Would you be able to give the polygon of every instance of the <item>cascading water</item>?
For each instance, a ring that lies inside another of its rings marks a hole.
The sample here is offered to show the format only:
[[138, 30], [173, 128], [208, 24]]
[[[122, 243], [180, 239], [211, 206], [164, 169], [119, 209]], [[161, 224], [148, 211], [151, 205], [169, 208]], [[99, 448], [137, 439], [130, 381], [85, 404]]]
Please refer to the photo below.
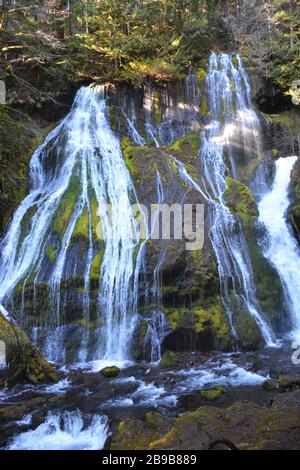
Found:
[[[206, 131], [202, 135], [200, 155], [204, 178], [204, 191], [208, 199], [215, 202], [211, 204], [210, 219], [211, 223], [210, 236], [216, 256], [221, 286], [221, 294], [233, 333], [236, 336], [233, 316], [236, 309], [244, 306], [256, 322], [267, 345], [274, 345], [275, 338], [271, 328], [264, 318], [256, 298], [254, 279], [250, 260], [240, 221], [230, 211], [226, 206], [224, 196], [227, 187], [226, 178], [227, 169], [224, 160], [224, 151], [235, 147], [231, 137], [236, 138], [233, 130], [237, 128], [245, 150], [253, 148], [257, 149], [258, 126], [259, 122], [251, 105], [249, 84], [239, 56], [237, 58], [238, 63], [235, 68], [231, 57], [226, 54], [217, 55], [213, 53], [210, 58], [209, 72], [207, 76], [208, 110], [211, 119]], [[233, 173], [236, 167], [232, 163]], [[232, 295], [230, 291], [231, 286], [234, 294]], [[222, 115], [225, 116], [222, 123]], [[234, 159], [230, 159], [234, 164]]]
[[[151, 362], [158, 362], [161, 358], [161, 344], [163, 339], [170, 330], [170, 327], [161, 308], [161, 287], [162, 289], [160, 272], [164, 257], [163, 253], [159, 258], [153, 274], [153, 282], [151, 287], [153, 302], [155, 307], [147, 321], [148, 325], [148, 329], [144, 339], [144, 348], [146, 348], [148, 343], [150, 344], [151, 354], [150, 352]], [[155, 229], [156, 231], [159, 226], [160, 220], [160, 210], [164, 200], [164, 193], [163, 186], [159, 172], [157, 170], [156, 185], [157, 201], [155, 214], [151, 223], [151, 237]]]
[[203, 189], [198, 185], [182, 166], [178, 165], [182, 178], [192, 187], [201, 193], [209, 206], [210, 226], [210, 236], [217, 262], [221, 288], [221, 295], [225, 309], [227, 313], [233, 336], [237, 337], [234, 322], [234, 312], [238, 309], [245, 308], [255, 320], [267, 345], [272, 347], [275, 343], [275, 337], [269, 324], [264, 318], [256, 298], [255, 287], [252, 269], [247, 247], [240, 221], [226, 206], [224, 195], [227, 187], [226, 178], [228, 171], [224, 161], [224, 155], [226, 149], [232, 164], [232, 170], [235, 174], [234, 160], [232, 151], [235, 147], [236, 131], [240, 137], [245, 152], [252, 148], [258, 151], [257, 140], [259, 133], [259, 123], [256, 115], [251, 106], [250, 91], [248, 80], [239, 56], [235, 67], [230, 56], [226, 54], [217, 55], [213, 53], [210, 57], [210, 66], [206, 81], [208, 97], [208, 113], [210, 121], [201, 137], [200, 157], [203, 176]]
[[[85, 321], [90, 320], [90, 277], [96, 259], [99, 266], [99, 286], [96, 302], [96, 315], [101, 324], [96, 358], [118, 361], [128, 359], [131, 336], [135, 325], [137, 304], [137, 290], [134, 285], [138, 278], [139, 262], [134, 263], [134, 253], [139, 247], [139, 234], [131, 204], [137, 201], [129, 173], [122, 157], [119, 141], [110, 128], [103, 87], [89, 87], [78, 90], [72, 110], [59, 126], [48, 135], [43, 144], [33, 155], [30, 165], [32, 189], [16, 211], [1, 243], [0, 278], [0, 302], [7, 305], [18, 283], [33, 283], [36, 290], [40, 284], [46, 283], [50, 292], [51, 315], [47, 317], [46, 326], [57, 327], [62, 323], [65, 300], [60, 288], [71, 278], [82, 279], [81, 309]], [[81, 254], [73, 250], [75, 233], [82, 235], [84, 230], [85, 245]]]
[[199, 110], [201, 99], [196, 75], [191, 67], [190, 70], [181, 88], [174, 93], [175, 89], [161, 91], [155, 90], [152, 86], [148, 86], [144, 94], [143, 110], [144, 112], [145, 130], [149, 141], [154, 143], [157, 148], [163, 145], [171, 145], [175, 139], [182, 137], [199, 128], [200, 115]]
[[294, 156], [283, 158], [279, 158], [276, 162], [276, 169], [275, 178], [271, 190], [265, 193], [258, 204], [259, 214], [259, 220], [266, 229], [266, 235], [263, 241], [263, 254], [275, 268], [281, 280], [286, 300], [286, 305], [291, 317], [292, 325], [292, 336], [300, 337], [300, 294], [299, 290], [300, 280], [300, 250], [289, 226], [287, 222], [286, 215], [290, 203], [289, 194], [290, 176], [293, 167], [298, 157]]

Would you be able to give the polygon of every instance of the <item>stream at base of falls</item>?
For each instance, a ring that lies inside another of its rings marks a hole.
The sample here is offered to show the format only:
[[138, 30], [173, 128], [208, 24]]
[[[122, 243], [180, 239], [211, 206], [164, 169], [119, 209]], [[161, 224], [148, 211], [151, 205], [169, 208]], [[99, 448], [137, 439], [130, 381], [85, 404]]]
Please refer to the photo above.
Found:
[[[293, 366], [291, 358], [294, 351], [291, 343], [282, 343], [280, 348], [267, 349], [260, 353], [227, 353], [210, 352], [178, 354], [172, 367], [163, 367], [159, 365], [142, 362], [129, 363], [121, 369], [119, 375], [113, 378], [105, 378], [100, 371], [95, 371], [95, 363], [61, 368], [59, 372], [59, 382], [53, 385], [19, 385], [9, 390], [0, 390], [0, 406], [10, 418], [9, 422], [0, 422], [0, 449], [37, 450], [48, 449], [77, 450], [91, 450], [109, 448], [111, 437], [116, 431], [117, 423], [126, 418], [131, 417], [142, 419], [148, 411], [156, 411], [173, 418], [186, 411], [192, 411], [203, 405], [211, 405], [225, 408], [237, 401], [250, 401], [267, 407], [270, 400], [270, 393], [263, 388], [262, 384], [280, 370], [290, 374], [297, 373], [297, 365]], [[214, 389], [218, 386], [222, 386], [223, 393], [213, 402], [202, 395], [203, 390]]]

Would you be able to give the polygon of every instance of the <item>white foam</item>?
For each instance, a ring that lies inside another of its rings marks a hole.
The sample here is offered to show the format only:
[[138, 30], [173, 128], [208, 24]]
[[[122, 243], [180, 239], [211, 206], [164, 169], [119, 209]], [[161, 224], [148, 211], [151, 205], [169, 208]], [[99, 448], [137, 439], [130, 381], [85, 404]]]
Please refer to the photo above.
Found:
[[98, 450], [103, 449], [106, 440], [108, 436], [108, 432], [107, 417], [95, 415], [92, 420], [89, 426], [85, 427], [81, 413], [78, 410], [73, 412], [66, 412], [62, 414], [54, 414], [49, 412], [44, 423], [40, 425], [34, 430], [29, 431], [22, 433], [13, 439], [8, 447], [9, 450]]
[[21, 426], [24, 425], [30, 425], [32, 422], [32, 414], [27, 414], [29, 415], [25, 415], [21, 420], [16, 421], [17, 425]]
[[163, 385], [157, 386], [153, 383], [147, 383], [141, 380], [132, 380], [132, 378], [128, 378], [128, 382], [138, 382], [138, 388], [134, 392], [129, 394], [126, 396], [115, 399], [110, 400], [105, 403], [103, 407], [128, 407], [132, 406], [139, 407], [150, 406], [156, 408], [160, 406], [174, 407], [177, 402], [177, 397], [173, 394], [168, 394]]
[[289, 310], [292, 322], [292, 336], [295, 338], [300, 337], [300, 252], [299, 247], [287, 222], [286, 213], [290, 203], [289, 192], [290, 179], [292, 170], [297, 159], [296, 155], [284, 158], [279, 158], [276, 162], [276, 172], [274, 182], [271, 191], [263, 197], [258, 205], [259, 213], [259, 219], [264, 225], [267, 232], [267, 236], [263, 246], [263, 252], [265, 257], [270, 261], [277, 271], [283, 287], [285, 295], [287, 309]]
[[67, 378], [65, 378], [54, 384], [45, 388], [44, 392], [47, 393], [63, 394], [67, 391], [65, 390], [71, 386], [71, 381]]
[[[235, 364], [228, 358], [224, 363], [207, 364], [206, 367], [200, 368], [195, 368], [188, 370], [182, 370], [172, 374], [176, 374], [179, 382], [175, 390], [180, 393], [187, 391], [191, 391], [216, 385], [223, 385], [235, 387], [245, 385], [255, 386], [260, 384], [266, 380], [266, 378], [254, 372], [249, 371], [242, 367]], [[180, 377], [182, 377], [183, 381], [180, 381]]]

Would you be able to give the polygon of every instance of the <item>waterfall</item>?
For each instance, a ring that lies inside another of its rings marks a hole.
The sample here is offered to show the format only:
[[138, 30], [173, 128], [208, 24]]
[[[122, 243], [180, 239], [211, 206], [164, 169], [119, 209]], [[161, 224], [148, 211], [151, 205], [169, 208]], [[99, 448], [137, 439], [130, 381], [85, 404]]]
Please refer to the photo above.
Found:
[[[170, 327], [161, 309], [161, 291], [162, 287], [161, 268], [163, 264], [165, 252], [159, 257], [159, 258], [153, 274], [153, 280], [151, 288], [153, 300], [155, 307], [151, 313], [151, 317], [147, 318], [148, 328], [144, 340], [144, 348], [146, 348], [147, 344], [150, 344], [151, 354], [151, 362], [155, 363], [161, 361], [161, 342], [170, 330]], [[157, 169], [156, 178], [156, 191], [157, 201], [155, 213], [152, 221], [151, 222], [151, 237], [157, 225], [159, 226], [160, 220], [160, 210], [164, 200], [164, 190], [160, 174]]]
[[[110, 127], [103, 87], [82, 87], [78, 92], [71, 112], [46, 138], [42, 146], [33, 154], [30, 165], [31, 191], [16, 210], [7, 231], [0, 244], [1, 253], [0, 266], [0, 302], [6, 306], [19, 282], [33, 284], [36, 290], [40, 282], [48, 286], [51, 310], [46, 321], [48, 327], [59, 327], [63, 322], [64, 307], [67, 302], [61, 292], [62, 286], [68, 279], [82, 279], [83, 294], [81, 298], [82, 316], [86, 322], [90, 319], [90, 278], [93, 262], [99, 260], [99, 286], [96, 303], [96, 315], [100, 322], [99, 343], [95, 358], [118, 361], [128, 359], [130, 354], [130, 341], [135, 326], [137, 306], [137, 290], [134, 285], [137, 281], [140, 263], [133, 260], [139, 248], [139, 234], [131, 204], [138, 203], [128, 169], [123, 160], [119, 141]], [[83, 256], [74, 251], [74, 235], [83, 232], [85, 237]]]
[[168, 91], [164, 91], [153, 88], [152, 85], [147, 86], [144, 94], [143, 107], [146, 134], [150, 143], [152, 143], [157, 147], [164, 145], [170, 146], [177, 138], [183, 137], [192, 132], [199, 129], [200, 125], [200, 115], [199, 111], [200, 99], [200, 94], [196, 75], [191, 67], [185, 80], [177, 90], [173, 85]]
[[[153, 276], [149, 288], [146, 288], [146, 296], [149, 289], [155, 306], [145, 318], [148, 328], [144, 340], [144, 350], [146, 350], [148, 345], [150, 350], [150, 361], [156, 363], [160, 361], [161, 357], [161, 344], [163, 339], [171, 329], [161, 309], [161, 280], [160, 271], [164, 258], [164, 254], [160, 256], [154, 271]], [[156, 174], [156, 202], [150, 229], [148, 228], [148, 234], [146, 238], [142, 243], [139, 253], [139, 264], [142, 264], [142, 259], [145, 254], [147, 241], [151, 238], [156, 227], [159, 222], [160, 208], [164, 201], [164, 189], [159, 171], [157, 169]], [[123, 113], [127, 122], [127, 131], [128, 135], [136, 145], [142, 146], [146, 145], [145, 140], [140, 135], [136, 126], [136, 117], [134, 105], [132, 100], [129, 109], [129, 114], [124, 109]], [[146, 111], [145, 128], [150, 141], [154, 143], [157, 148], [161, 147], [155, 136], [154, 129], [151, 123], [151, 112]], [[152, 92], [151, 96], [153, 100]]]
[[257, 302], [252, 267], [240, 220], [225, 206], [224, 193], [227, 187], [226, 178], [228, 171], [225, 162], [225, 150], [229, 156], [233, 173], [235, 173], [234, 153], [232, 149], [236, 144], [236, 131], [240, 137], [244, 152], [253, 147], [255, 152], [259, 152], [259, 145], [257, 141], [259, 134], [259, 121], [251, 105], [249, 82], [238, 55], [236, 67], [230, 55], [226, 54], [217, 55], [213, 53], [210, 57], [209, 70], [206, 80], [208, 99], [208, 114], [210, 121], [201, 135], [200, 158], [203, 177], [202, 182], [203, 189], [196, 183], [183, 167], [178, 166], [182, 177], [189, 185], [201, 193], [208, 204], [210, 223], [210, 237], [216, 257], [220, 281], [222, 301], [228, 317], [233, 337], [238, 338], [234, 323], [234, 314], [236, 310], [244, 307], [255, 320], [267, 345], [272, 347], [275, 343], [275, 337]]
[[[211, 202], [210, 207], [210, 236], [217, 260], [221, 289], [222, 300], [229, 319], [233, 335], [237, 336], [234, 326], [234, 311], [243, 305], [256, 322], [267, 345], [274, 345], [275, 339], [271, 328], [264, 318], [256, 298], [255, 287], [251, 263], [240, 220], [226, 207], [223, 196], [227, 186], [226, 181], [227, 168], [224, 161], [225, 148], [229, 149], [233, 146], [232, 138], [237, 130], [245, 150], [254, 147], [257, 151], [258, 120], [254, 111], [251, 106], [249, 84], [239, 56], [237, 58], [237, 66], [234, 66], [231, 56], [227, 54], [217, 55], [213, 53], [210, 57], [209, 71], [206, 79], [208, 98], [208, 113], [210, 117], [210, 123], [202, 134], [200, 156], [204, 179], [204, 193]], [[235, 170], [233, 158], [230, 158], [233, 174]], [[234, 296], [229, 292], [232, 287]]]
[[299, 337], [300, 333], [300, 293], [299, 289], [300, 281], [300, 252], [299, 247], [286, 220], [286, 215], [288, 207], [290, 203], [289, 194], [290, 177], [292, 169], [297, 159], [296, 155], [284, 158], [279, 158], [276, 162], [276, 171], [274, 181], [271, 190], [265, 193], [258, 204], [259, 212], [259, 220], [264, 226], [266, 230], [266, 236], [263, 243], [263, 254], [267, 258], [277, 271], [281, 281], [285, 295], [286, 305], [291, 317], [293, 331], [291, 335]]

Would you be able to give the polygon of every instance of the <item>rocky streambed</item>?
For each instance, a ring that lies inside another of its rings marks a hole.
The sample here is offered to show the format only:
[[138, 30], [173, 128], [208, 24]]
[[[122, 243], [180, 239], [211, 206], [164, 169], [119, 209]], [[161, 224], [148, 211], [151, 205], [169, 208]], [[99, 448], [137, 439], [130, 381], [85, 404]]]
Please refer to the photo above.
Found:
[[257, 353], [196, 353], [164, 354], [160, 365], [140, 362], [125, 364], [107, 377], [100, 370], [104, 364], [96, 362], [83, 366], [58, 369], [59, 381], [53, 385], [19, 385], [10, 389], [2, 389], [0, 393], [0, 445], [2, 449], [102, 449], [208, 449], [212, 442], [221, 440], [228, 443], [215, 445], [222, 448], [230, 442], [242, 449], [297, 449], [300, 445], [300, 374], [299, 365], [292, 363], [292, 353], [295, 361], [296, 354], [289, 343], [282, 343], [281, 347]]

